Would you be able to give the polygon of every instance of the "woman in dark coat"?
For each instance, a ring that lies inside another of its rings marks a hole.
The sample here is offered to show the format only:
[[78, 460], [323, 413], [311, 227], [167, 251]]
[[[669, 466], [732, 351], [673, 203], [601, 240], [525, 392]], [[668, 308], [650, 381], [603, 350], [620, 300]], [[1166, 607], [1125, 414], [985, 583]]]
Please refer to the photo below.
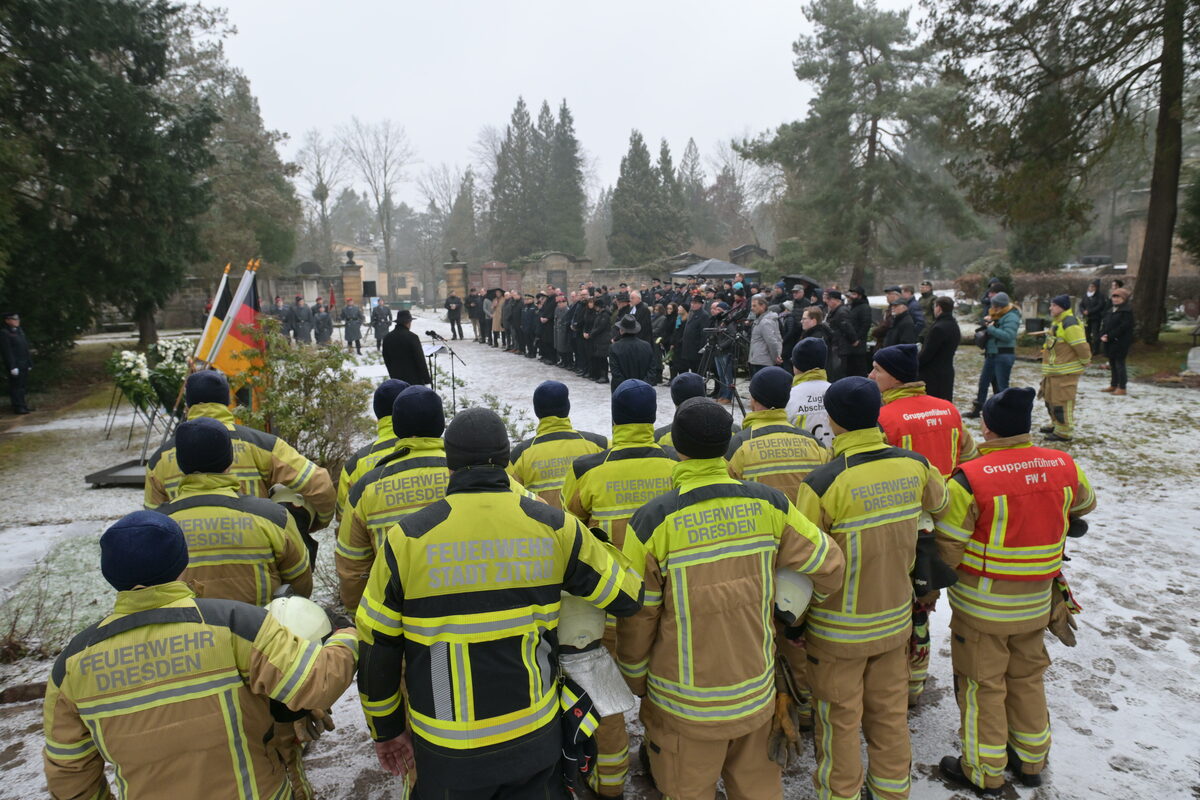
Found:
[[919, 354], [919, 378], [926, 383], [926, 394], [952, 402], [955, 376], [954, 357], [961, 340], [961, 330], [953, 315], [953, 300], [948, 297], [940, 297], [935, 300], [933, 307], [934, 318]]
[[1099, 338], [1109, 359], [1110, 369], [1110, 387], [1100, 390], [1118, 396], [1126, 396], [1127, 373], [1126, 360], [1133, 341], [1134, 329], [1134, 315], [1129, 304], [1130, 292], [1124, 288], [1119, 288], [1112, 291], [1110, 301], [1111, 305], [1102, 322], [1099, 332]]
[[592, 369], [588, 377], [599, 383], [607, 383], [607, 365], [609, 350], [611, 343], [611, 322], [607, 308], [602, 299], [598, 299], [595, 304], [595, 314], [588, 334], [592, 349], [591, 356]]

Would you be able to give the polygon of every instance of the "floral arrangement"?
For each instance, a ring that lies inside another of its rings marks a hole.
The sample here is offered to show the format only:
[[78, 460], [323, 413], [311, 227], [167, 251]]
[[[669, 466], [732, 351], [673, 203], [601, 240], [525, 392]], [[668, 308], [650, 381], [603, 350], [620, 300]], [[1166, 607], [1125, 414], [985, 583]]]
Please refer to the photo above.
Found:
[[159, 406], [169, 408], [173, 406], [189, 370], [188, 360], [195, 346], [194, 340], [181, 337], [160, 340], [151, 346], [146, 353], [127, 350], [115, 351], [106, 363], [106, 369], [126, 398], [138, 409], [146, 411]]

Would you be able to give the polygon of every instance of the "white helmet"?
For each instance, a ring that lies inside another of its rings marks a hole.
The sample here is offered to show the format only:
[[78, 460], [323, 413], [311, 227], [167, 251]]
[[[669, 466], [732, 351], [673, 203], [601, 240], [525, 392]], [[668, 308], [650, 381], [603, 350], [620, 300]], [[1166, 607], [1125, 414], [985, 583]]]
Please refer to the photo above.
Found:
[[807, 576], [790, 569], [780, 569], [776, 571], [775, 606], [781, 617], [785, 618], [790, 626], [803, 616], [810, 602], [813, 592], [813, 584]]
[[564, 592], [561, 599], [561, 607], [559, 615], [558, 634], [560, 646], [572, 647], [579, 650], [583, 650], [593, 643], [601, 640], [605, 629], [606, 615], [603, 610], [579, 598]]
[[314, 602], [306, 598], [298, 596], [287, 596], [274, 599], [266, 608], [275, 619], [294, 634], [311, 642], [319, 643], [332, 632], [332, 626], [324, 610]]

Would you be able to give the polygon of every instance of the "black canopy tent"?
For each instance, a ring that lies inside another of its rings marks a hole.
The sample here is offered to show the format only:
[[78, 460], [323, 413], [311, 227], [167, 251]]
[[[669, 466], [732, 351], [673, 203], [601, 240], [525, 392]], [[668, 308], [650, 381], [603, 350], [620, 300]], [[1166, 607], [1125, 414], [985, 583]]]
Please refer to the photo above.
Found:
[[795, 284], [807, 284], [808, 287], [814, 288], [818, 288], [822, 285], [819, 281], [803, 274], [788, 274], [781, 277], [785, 284], [786, 290], [789, 294]]
[[757, 278], [760, 273], [756, 270], [717, 259], [708, 259], [671, 273], [673, 279], [685, 281], [694, 278], [700, 280], [716, 280], [731, 279], [740, 272], [747, 279]]

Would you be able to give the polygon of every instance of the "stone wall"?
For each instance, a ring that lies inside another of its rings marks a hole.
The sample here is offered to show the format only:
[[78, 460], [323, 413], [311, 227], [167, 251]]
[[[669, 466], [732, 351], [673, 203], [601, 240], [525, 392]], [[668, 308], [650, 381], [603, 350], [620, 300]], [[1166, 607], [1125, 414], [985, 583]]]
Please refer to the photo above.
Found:
[[[1141, 214], [1131, 214], [1129, 218], [1129, 232], [1126, 258], [1128, 266], [1126, 273], [1129, 277], [1137, 277], [1146, 233], [1146, 217]], [[1182, 249], [1179, 239], [1177, 237], [1173, 243], [1170, 265], [1168, 274], [1172, 276], [1193, 276], [1200, 275], [1200, 265], [1186, 253]]]

